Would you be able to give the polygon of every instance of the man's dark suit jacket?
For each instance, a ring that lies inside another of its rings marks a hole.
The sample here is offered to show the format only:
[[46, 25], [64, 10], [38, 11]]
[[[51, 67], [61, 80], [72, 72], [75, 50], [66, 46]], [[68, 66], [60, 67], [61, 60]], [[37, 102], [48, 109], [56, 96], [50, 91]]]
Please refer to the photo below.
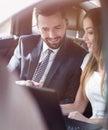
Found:
[[[77, 90], [79, 86], [81, 70], [80, 67], [84, 57], [86, 53], [85, 50], [80, 47], [74, 43], [70, 39], [66, 38], [62, 46], [58, 52], [53, 63], [49, 72], [43, 85], [43, 87], [50, 88], [56, 90], [59, 99], [61, 103], [65, 103], [72, 102], [74, 101]], [[12, 71], [19, 70], [20, 75], [20, 79], [27, 80], [31, 80], [35, 70], [36, 66], [38, 63], [41, 52], [42, 45], [42, 41], [40, 35], [30, 35], [28, 36], [23, 36], [19, 39], [19, 43], [15, 50], [14, 54], [11, 59], [9, 65], [9, 66], [12, 65]]]

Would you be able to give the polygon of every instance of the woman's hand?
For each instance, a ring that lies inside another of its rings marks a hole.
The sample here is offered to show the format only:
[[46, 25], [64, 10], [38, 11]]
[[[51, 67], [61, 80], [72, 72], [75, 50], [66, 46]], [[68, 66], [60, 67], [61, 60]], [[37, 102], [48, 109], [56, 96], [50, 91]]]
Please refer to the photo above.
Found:
[[68, 116], [68, 118], [79, 120], [85, 122], [93, 124], [96, 124], [103, 127], [104, 128], [106, 129], [104, 130], [106, 130], [107, 118], [97, 118], [93, 119], [91, 118], [87, 118], [77, 111], [73, 111], [75, 112], [71, 112]]
[[86, 122], [88, 123], [89, 121], [90, 120], [77, 111], [73, 111], [75, 112], [70, 112], [68, 116], [68, 118], [74, 119]]
[[63, 115], [65, 116], [69, 115], [69, 114], [72, 110], [71, 111], [72, 104], [60, 104], [61, 110]]

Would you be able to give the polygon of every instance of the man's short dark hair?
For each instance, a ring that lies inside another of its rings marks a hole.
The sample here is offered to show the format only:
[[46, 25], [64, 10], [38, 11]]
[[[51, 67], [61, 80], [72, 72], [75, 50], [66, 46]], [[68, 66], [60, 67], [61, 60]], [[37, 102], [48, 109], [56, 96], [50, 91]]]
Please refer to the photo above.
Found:
[[37, 20], [39, 15], [48, 16], [55, 14], [55, 13], [60, 12], [63, 18], [66, 18], [65, 11], [63, 7], [59, 7], [55, 8], [56, 7], [51, 7], [47, 9], [45, 8], [35, 8], [35, 12], [36, 20]]

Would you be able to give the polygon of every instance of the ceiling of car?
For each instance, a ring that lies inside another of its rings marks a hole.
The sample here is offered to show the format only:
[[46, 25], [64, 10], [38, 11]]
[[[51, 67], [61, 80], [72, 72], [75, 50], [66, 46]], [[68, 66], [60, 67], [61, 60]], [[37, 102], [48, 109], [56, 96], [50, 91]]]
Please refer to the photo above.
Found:
[[[20, 36], [21, 35], [25, 34], [29, 34], [31, 33], [31, 29], [30, 25], [32, 21], [30, 21], [32, 13], [34, 7], [47, 9], [51, 8], [55, 8], [56, 10], [57, 6], [63, 6], [67, 11], [70, 18], [71, 15], [71, 17], [70, 23], [73, 23], [69, 25], [72, 25], [68, 27], [70, 28], [68, 29], [81, 29], [81, 23], [84, 13], [85, 12], [81, 10], [83, 9], [84, 10], [86, 11], [90, 9], [95, 8], [100, 6], [99, 0], [34, 0], [34, 2], [28, 6], [22, 9], [13, 15], [12, 14], [12, 18], [11, 22], [12, 20], [11, 34]], [[76, 21], [75, 19], [79, 20], [80, 21]], [[74, 18], [72, 18], [73, 15]], [[1, 25], [0, 25], [1, 27], [3, 26]], [[71, 22], [72, 21], [73, 19], [73, 22]]]

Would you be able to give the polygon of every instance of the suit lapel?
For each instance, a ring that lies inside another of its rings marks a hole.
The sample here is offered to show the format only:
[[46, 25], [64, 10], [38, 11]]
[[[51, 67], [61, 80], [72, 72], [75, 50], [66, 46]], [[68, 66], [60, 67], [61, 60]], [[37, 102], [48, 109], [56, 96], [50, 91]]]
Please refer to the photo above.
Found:
[[30, 80], [31, 79], [33, 75], [37, 65], [41, 52], [42, 46], [42, 40], [39, 40], [38, 44], [36, 44], [38, 45], [34, 47], [32, 53], [30, 53], [30, 59], [29, 68], [28, 71], [29, 69], [28, 75]]
[[60, 68], [60, 66], [64, 63], [66, 58], [67, 58], [67, 41], [66, 38], [64, 43], [58, 52], [53, 63], [49, 72], [44, 83], [45, 87], [46, 86], [48, 85], [55, 74], [58, 68]]

